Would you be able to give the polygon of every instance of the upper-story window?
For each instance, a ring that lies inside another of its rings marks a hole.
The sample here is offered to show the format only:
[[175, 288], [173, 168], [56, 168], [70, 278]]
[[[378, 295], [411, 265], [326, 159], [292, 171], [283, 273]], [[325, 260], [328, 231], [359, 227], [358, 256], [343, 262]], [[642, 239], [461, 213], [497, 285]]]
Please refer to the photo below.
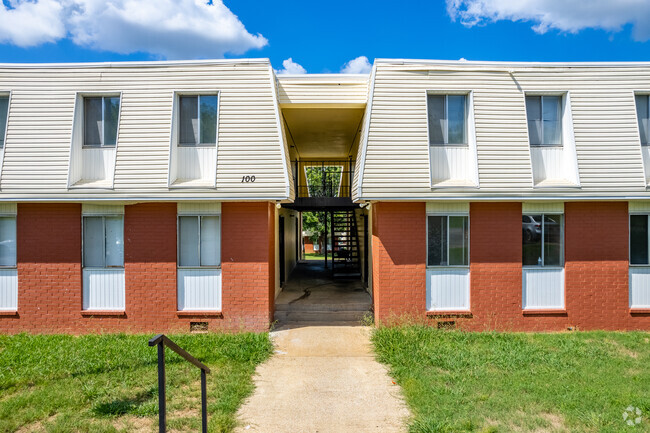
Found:
[[191, 96], [179, 96], [179, 103], [180, 109], [179, 116], [180, 120], [179, 125], [179, 134], [178, 145], [183, 146], [210, 145], [215, 145], [217, 137], [217, 121], [218, 99], [218, 95], [195, 95]]
[[430, 145], [467, 145], [467, 95], [452, 95], [430, 94], [427, 97], [429, 140]]
[[650, 95], [645, 95], [635, 95], [636, 101], [637, 115], [640, 135], [641, 145], [650, 145]]
[[526, 96], [526, 112], [527, 116], [530, 145], [537, 146], [562, 146], [562, 96], [557, 95], [551, 96], [532, 95], [534, 96]]
[[0, 95], [0, 147], [1, 149], [4, 145], [8, 115], [9, 97]]
[[115, 146], [117, 141], [117, 136], [120, 102], [120, 96], [103, 96], [99, 97], [83, 97], [84, 109], [84, 146]]

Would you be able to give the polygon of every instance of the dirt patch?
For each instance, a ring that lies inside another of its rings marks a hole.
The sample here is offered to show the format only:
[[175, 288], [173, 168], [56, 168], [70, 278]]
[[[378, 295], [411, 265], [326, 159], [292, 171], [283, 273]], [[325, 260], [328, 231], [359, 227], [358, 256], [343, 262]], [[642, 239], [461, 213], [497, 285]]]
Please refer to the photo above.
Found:
[[133, 415], [126, 415], [115, 419], [112, 424], [119, 431], [127, 431], [131, 433], [149, 433], [154, 431], [154, 421], [152, 418], [132, 416]]
[[14, 433], [27, 433], [40, 432], [45, 431], [43, 424], [46, 423], [50, 423], [54, 421], [58, 414], [54, 414], [45, 420], [39, 420], [21, 427]]
[[638, 359], [638, 353], [631, 350], [622, 345], [615, 341], [611, 340], [606, 340], [608, 343], [615, 347], [618, 353], [624, 356], [630, 357], [634, 359]]

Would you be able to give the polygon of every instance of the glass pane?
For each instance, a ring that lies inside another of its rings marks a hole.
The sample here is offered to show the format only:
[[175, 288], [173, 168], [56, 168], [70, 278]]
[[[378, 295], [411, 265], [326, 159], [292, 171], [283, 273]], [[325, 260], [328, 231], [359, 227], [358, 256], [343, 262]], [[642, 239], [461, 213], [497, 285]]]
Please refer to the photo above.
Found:
[[84, 267], [104, 267], [104, 231], [102, 217], [83, 217], [83, 251]]
[[203, 216], [201, 219], [201, 246], [201, 257], [200, 255], [201, 266], [216, 266], [220, 264], [220, 237], [219, 216]]
[[179, 219], [180, 244], [179, 253], [179, 266], [199, 266], [199, 228], [198, 224], [199, 218], [196, 216], [181, 216]]
[[202, 144], [216, 144], [217, 113], [217, 103], [218, 99], [217, 96], [200, 96], [200, 117], [201, 121], [200, 142]]
[[561, 96], [544, 96], [542, 105], [543, 109], [543, 144], [552, 145], [558, 145], [562, 144], [561, 123]]
[[526, 110], [530, 143], [532, 145], [540, 145], [542, 142], [542, 137], [541, 96], [526, 96]]
[[468, 245], [468, 217], [464, 216], [449, 216], [449, 265], [469, 265]]
[[179, 98], [180, 102], [180, 113], [179, 144], [184, 145], [194, 145], [199, 142], [198, 119], [198, 96], [183, 96]]
[[523, 236], [522, 253], [523, 257], [522, 262], [524, 266], [542, 265], [542, 241], [541, 237], [542, 231], [542, 215], [522, 215], [522, 232]]
[[102, 145], [103, 134], [102, 119], [102, 100], [101, 96], [96, 98], [84, 98], [84, 145], [89, 146], [98, 146]]
[[630, 264], [640, 264], [642, 265], [649, 264], [648, 247], [648, 215], [630, 215]]
[[5, 137], [7, 120], [8, 112], [8, 106], [9, 98], [4, 96], [0, 98], [0, 147], [4, 146], [4, 141]]
[[105, 247], [106, 249], [106, 267], [122, 267], [124, 264], [123, 219], [121, 216], [115, 216], [113, 217], [105, 217], [106, 243]]
[[447, 216], [428, 216], [428, 266], [447, 266]]
[[563, 265], [562, 225], [562, 215], [544, 215], [544, 266], [559, 266]]
[[443, 132], [445, 128], [445, 95], [428, 95], [428, 117], [429, 139], [430, 144], [444, 144], [445, 142]]
[[[650, 119], [649, 121], [650, 113], [650, 109], [649, 102], [650, 96], [646, 95], [636, 95], [636, 99], [637, 115], [638, 120], [641, 144], [648, 145], [650, 141]], [[1, 110], [0, 112], [0, 121], [2, 121]]]
[[448, 97], [448, 144], [466, 144], [465, 133], [466, 128], [465, 124], [466, 114], [466, 95], [449, 95]]
[[15, 217], [0, 217], [0, 266], [16, 266], [16, 221]]
[[117, 133], [119, 113], [120, 97], [106, 97], [104, 100], [104, 145], [109, 145], [107, 146], [115, 145], [117, 140]]

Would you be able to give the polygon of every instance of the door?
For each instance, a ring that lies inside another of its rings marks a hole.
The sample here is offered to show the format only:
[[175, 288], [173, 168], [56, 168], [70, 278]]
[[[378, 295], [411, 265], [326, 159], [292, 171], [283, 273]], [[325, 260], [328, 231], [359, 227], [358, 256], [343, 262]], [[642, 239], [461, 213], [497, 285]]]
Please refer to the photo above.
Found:
[[279, 252], [280, 284], [281, 288], [285, 282], [285, 220], [283, 216], [279, 216]]

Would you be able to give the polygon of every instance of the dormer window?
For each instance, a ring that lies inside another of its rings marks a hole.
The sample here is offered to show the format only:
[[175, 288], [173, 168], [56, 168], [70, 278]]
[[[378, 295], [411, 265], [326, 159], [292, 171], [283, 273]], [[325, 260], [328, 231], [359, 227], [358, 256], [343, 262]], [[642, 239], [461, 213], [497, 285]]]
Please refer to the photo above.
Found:
[[103, 96], [101, 97], [84, 97], [84, 138], [83, 145], [92, 147], [115, 146], [117, 141], [117, 134], [119, 114], [120, 98], [117, 96]]
[[448, 94], [427, 94], [428, 115], [429, 137], [429, 144], [434, 146], [439, 145], [467, 145], [467, 95], [463, 94], [458, 95]]
[[528, 125], [529, 138], [531, 146], [560, 146], [563, 144], [562, 139], [562, 96], [557, 95], [553, 96], [539, 96], [526, 96], [526, 110]]
[[0, 148], [4, 147], [4, 146], [8, 116], [9, 97], [0, 95]]
[[642, 145], [646, 146], [650, 144], [650, 95], [635, 95], [636, 102], [637, 116], [640, 136], [640, 140]]
[[178, 142], [179, 146], [207, 146], [216, 144], [217, 134], [217, 119], [218, 99], [217, 95], [195, 95], [191, 96], [179, 96], [180, 113], [179, 120], [179, 137]]

